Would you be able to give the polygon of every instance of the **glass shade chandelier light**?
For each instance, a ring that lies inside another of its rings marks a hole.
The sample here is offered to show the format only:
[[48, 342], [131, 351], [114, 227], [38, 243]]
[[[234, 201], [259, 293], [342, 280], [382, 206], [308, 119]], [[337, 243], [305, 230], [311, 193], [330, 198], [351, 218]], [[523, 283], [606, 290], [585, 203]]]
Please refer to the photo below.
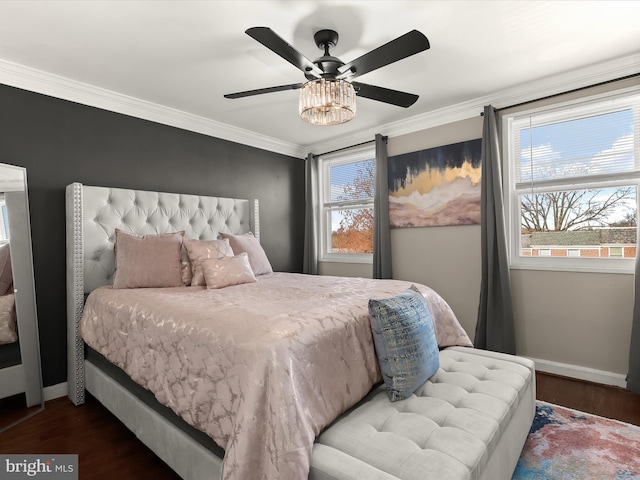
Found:
[[300, 88], [299, 103], [299, 113], [303, 121], [311, 124], [322, 126], [343, 124], [354, 118], [356, 111], [356, 94], [353, 85], [345, 80], [325, 78], [308, 81]]

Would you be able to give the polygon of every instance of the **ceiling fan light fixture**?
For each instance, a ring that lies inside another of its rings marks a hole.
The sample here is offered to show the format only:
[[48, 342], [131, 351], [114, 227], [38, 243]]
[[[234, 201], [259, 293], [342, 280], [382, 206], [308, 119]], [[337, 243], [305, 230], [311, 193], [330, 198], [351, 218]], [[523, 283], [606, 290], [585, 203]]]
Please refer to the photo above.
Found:
[[305, 122], [315, 125], [325, 126], [346, 123], [354, 118], [356, 111], [356, 93], [352, 84], [346, 80], [321, 78], [309, 81], [300, 87], [299, 106], [299, 114]]

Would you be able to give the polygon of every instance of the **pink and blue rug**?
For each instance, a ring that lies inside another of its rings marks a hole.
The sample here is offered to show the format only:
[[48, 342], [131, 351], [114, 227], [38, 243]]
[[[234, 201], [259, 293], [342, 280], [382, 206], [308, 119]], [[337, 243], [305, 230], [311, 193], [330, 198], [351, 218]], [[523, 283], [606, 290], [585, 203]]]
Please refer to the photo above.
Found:
[[513, 480], [640, 480], [640, 427], [542, 402], [538, 402], [534, 422], [513, 476]]

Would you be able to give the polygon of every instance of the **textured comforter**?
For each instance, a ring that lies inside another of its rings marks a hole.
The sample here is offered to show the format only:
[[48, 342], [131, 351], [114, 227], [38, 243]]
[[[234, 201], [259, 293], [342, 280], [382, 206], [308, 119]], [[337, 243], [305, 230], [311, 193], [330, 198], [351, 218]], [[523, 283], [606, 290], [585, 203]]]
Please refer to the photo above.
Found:
[[[373, 345], [367, 309], [368, 299], [388, 297], [404, 290], [411, 284], [399, 281], [273, 273], [258, 277], [258, 282], [213, 290], [197, 287], [120, 290], [105, 287], [95, 290], [87, 299], [81, 326], [82, 336], [88, 344], [118, 366], [189, 423], [208, 434], [224, 449], [223, 476], [225, 480], [298, 480], [307, 478], [313, 441], [319, 432], [339, 415], [358, 401], [381, 379]], [[429, 302], [440, 346], [472, 344], [446, 303], [429, 288], [419, 285]]]

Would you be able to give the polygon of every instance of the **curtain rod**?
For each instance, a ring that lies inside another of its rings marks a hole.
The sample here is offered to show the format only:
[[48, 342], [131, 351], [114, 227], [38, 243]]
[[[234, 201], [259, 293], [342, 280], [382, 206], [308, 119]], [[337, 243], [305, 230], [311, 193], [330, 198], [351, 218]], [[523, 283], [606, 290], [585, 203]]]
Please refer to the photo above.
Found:
[[375, 142], [375, 138], [374, 140], [365, 141], [358, 144], [353, 145], [337, 149], [320, 154], [317, 155], [318, 157], [326, 155], [353, 148]]
[[[531, 100], [526, 101], [511, 105], [499, 108], [495, 108], [497, 112], [504, 110], [521, 106], [540, 101], [554, 98], [560, 96], [581, 91], [592, 88], [640, 76], [640, 72], [639, 72], [614, 79], [605, 81], [590, 85], [576, 88], [568, 91], [562, 92]], [[483, 116], [485, 112], [481, 112], [480, 115]]]

